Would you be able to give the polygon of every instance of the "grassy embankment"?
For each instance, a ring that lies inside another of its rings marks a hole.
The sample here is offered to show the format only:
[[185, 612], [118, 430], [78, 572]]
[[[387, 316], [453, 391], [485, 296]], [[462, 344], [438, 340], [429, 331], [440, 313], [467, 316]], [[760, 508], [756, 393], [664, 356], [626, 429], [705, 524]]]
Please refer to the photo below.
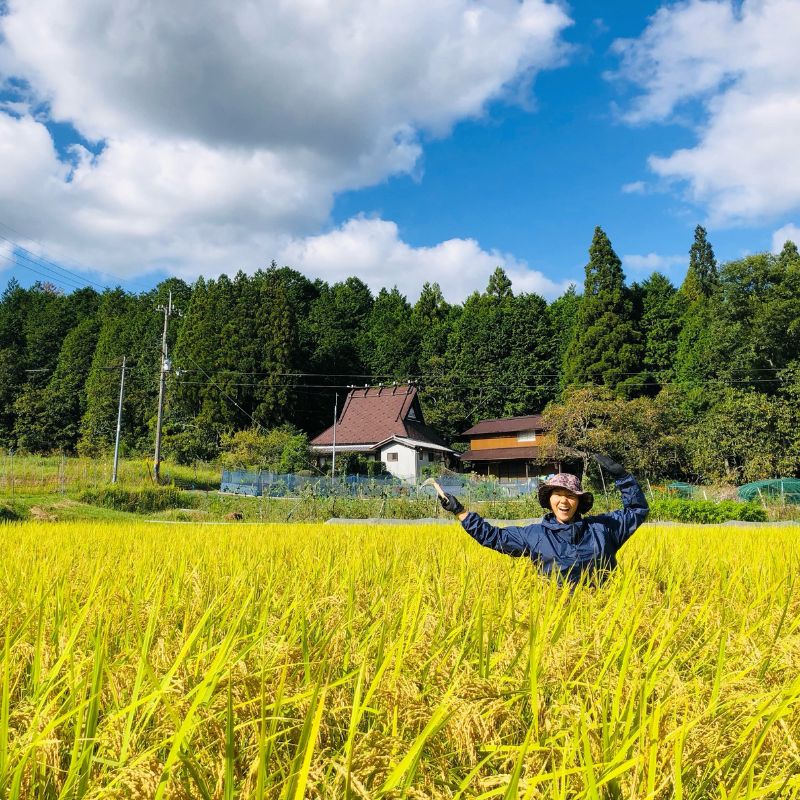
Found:
[[606, 586], [569, 591], [538, 577], [528, 561], [511, 559], [481, 548], [456, 527], [381, 528], [286, 525], [225, 529], [83, 522], [0, 524], [5, 563], [0, 578], [0, 794], [5, 798], [333, 798], [751, 798], [800, 797], [800, 527], [767, 530], [644, 526], [621, 552], [621, 567]]
[[[85, 494], [105, 489], [111, 485], [113, 462], [111, 458], [67, 458], [59, 456], [11, 456], [7, 452], [0, 455], [0, 518], [5, 507], [7, 515], [46, 520], [95, 519], [121, 520], [131, 515], [115, 508], [84, 501]], [[162, 465], [162, 481], [186, 492], [187, 504], [198, 503], [194, 498], [219, 488], [220, 470], [217, 466], [199, 463], [193, 466], [182, 466], [164, 461]], [[133, 491], [147, 490], [153, 488], [152, 463], [145, 459], [120, 459], [117, 485]]]

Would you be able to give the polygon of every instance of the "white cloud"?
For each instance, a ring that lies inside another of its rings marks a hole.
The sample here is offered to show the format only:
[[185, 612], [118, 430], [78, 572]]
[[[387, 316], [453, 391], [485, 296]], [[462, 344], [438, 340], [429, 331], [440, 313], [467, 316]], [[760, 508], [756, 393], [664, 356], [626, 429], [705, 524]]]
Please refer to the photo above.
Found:
[[688, 257], [679, 255], [663, 255], [652, 252], [645, 255], [637, 254], [631, 254], [622, 256], [622, 261], [625, 269], [640, 272], [651, 272], [656, 271], [667, 272], [676, 267], [681, 266], [688, 266]]
[[622, 185], [621, 191], [626, 194], [645, 194], [647, 190], [647, 184], [643, 181], [637, 181], [628, 183]]
[[[294, 0], [290, 4], [259, 0], [233, 5], [222, 0], [176, 0], [167, 4], [139, 0], [10, 0], [0, 22], [0, 82], [12, 76], [28, 81], [25, 96], [0, 112], [0, 216], [30, 239], [40, 240], [51, 255], [124, 277], [159, 268], [187, 276], [261, 266], [288, 244], [316, 234], [327, 225], [335, 194], [416, 170], [421, 153], [420, 132], [444, 135], [457, 120], [481, 115], [489, 100], [513, 95], [539, 71], [562, 62], [561, 31], [571, 22], [559, 5], [541, 0], [412, 0], [401, 3], [376, 3], [372, 0]], [[87, 140], [105, 145], [97, 157], [78, 145], [66, 163], [58, 154], [40, 112], [42, 101], [51, 120], [70, 122]]]
[[652, 170], [667, 181], [686, 182], [689, 199], [707, 206], [711, 224], [735, 224], [763, 220], [800, 207], [800, 150], [796, 146], [800, 124], [800, 4], [794, 0], [693, 0], [659, 9], [640, 38], [619, 40], [613, 46], [622, 59], [619, 75], [637, 84], [643, 90], [624, 118], [632, 124], [670, 121], [699, 105], [701, 122], [697, 126], [698, 143], [665, 156], [655, 155], [648, 160]]
[[425, 281], [439, 283], [446, 298], [452, 302], [461, 301], [474, 290], [485, 291], [490, 275], [497, 266], [502, 266], [511, 280], [515, 293], [534, 292], [552, 300], [563, 293], [570, 285], [569, 281], [557, 283], [508, 254], [483, 250], [476, 241], [469, 239], [452, 239], [430, 247], [412, 247], [400, 239], [396, 224], [386, 220], [357, 217], [328, 233], [290, 242], [282, 250], [279, 261], [296, 267], [309, 274], [340, 281], [355, 273], [376, 292], [382, 287], [395, 285], [413, 302]]
[[772, 240], [771, 252], [777, 254], [781, 252], [785, 243], [790, 240], [800, 247], [800, 227], [793, 224], [787, 224], [777, 230], [773, 233]]

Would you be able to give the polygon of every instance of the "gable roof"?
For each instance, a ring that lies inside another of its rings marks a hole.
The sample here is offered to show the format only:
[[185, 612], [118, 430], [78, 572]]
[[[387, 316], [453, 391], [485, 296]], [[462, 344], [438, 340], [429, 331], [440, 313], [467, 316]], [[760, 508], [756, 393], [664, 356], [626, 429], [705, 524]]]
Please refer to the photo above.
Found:
[[483, 420], [461, 434], [464, 436], [475, 436], [491, 434], [512, 433], [534, 430], [538, 431], [547, 429], [542, 414], [504, 418], [498, 418]]
[[[430, 428], [425, 424], [417, 394], [417, 388], [413, 386], [390, 386], [386, 387], [367, 387], [351, 390], [343, 406], [336, 425], [336, 446], [375, 444], [396, 436], [442, 447], [447, 447], [446, 443]], [[310, 441], [311, 446], [333, 445], [333, 425]]]

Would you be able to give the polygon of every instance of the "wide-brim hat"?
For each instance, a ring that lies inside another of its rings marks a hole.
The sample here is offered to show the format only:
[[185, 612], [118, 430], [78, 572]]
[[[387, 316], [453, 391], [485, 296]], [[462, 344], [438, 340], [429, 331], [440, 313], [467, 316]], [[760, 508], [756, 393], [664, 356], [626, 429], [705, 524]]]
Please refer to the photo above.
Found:
[[561, 473], [554, 476], [541, 485], [538, 490], [538, 496], [541, 506], [549, 511], [551, 510], [550, 503], [550, 497], [555, 488], [564, 489], [576, 495], [579, 499], [578, 508], [578, 512], [582, 514], [588, 512], [593, 506], [594, 498], [591, 492], [583, 491], [580, 480], [575, 475], [568, 473]]

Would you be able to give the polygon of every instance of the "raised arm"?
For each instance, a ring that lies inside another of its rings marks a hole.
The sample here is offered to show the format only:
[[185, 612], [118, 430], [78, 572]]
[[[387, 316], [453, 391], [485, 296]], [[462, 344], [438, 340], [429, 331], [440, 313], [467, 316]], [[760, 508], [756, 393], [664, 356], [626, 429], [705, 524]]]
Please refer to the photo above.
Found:
[[645, 495], [635, 478], [623, 467], [606, 456], [594, 455], [597, 461], [615, 480], [615, 484], [621, 493], [623, 506], [621, 510], [602, 515], [602, 517], [614, 535], [617, 548], [622, 546], [645, 520], [649, 512], [649, 508]]

